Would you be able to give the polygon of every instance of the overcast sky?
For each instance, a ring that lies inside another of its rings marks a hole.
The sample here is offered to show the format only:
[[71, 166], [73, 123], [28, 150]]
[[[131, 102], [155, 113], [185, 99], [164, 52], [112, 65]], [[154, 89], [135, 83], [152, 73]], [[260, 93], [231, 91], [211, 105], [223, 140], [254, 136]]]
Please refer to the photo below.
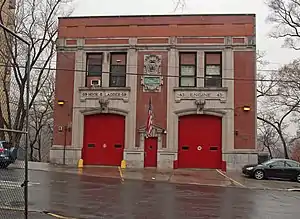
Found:
[[[289, 49], [281, 48], [282, 41], [268, 38], [268, 34], [272, 26], [266, 23], [266, 18], [268, 15], [268, 9], [263, 0], [211, 0], [207, 1], [201, 0], [186, 0], [186, 5], [184, 10], [179, 10], [175, 13], [183, 13], [187, 14], [191, 13], [196, 14], [231, 13], [255, 13], [257, 21], [257, 49], [266, 51], [267, 55], [266, 58], [271, 64], [266, 68], [273, 69], [281, 65], [288, 62], [298, 56], [298, 52]], [[174, 0], [75, 0], [75, 7], [74, 16], [84, 16], [107, 15], [143, 14], [172, 14], [175, 6]]]

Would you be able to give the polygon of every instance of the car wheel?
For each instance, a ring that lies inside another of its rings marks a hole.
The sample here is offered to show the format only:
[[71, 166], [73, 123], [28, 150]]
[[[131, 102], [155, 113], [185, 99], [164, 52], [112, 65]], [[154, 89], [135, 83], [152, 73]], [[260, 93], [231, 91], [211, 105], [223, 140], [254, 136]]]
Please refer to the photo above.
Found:
[[265, 175], [263, 171], [261, 170], [256, 170], [254, 173], [254, 178], [258, 180], [260, 180], [264, 179], [264, 175]]
[[296, 181], [300, 183], [300, 174], [298, 174], [296, 178]]

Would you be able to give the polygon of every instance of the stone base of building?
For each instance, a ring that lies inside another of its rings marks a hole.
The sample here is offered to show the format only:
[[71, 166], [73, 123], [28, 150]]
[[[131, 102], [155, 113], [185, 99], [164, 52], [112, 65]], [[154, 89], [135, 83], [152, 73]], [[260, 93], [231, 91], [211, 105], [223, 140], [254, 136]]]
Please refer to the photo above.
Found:
[[258, 152], [254, 151], [234, 151], [230, 152], [227, 152], [223, 153], [223, 161], [226, 161], [226, 166], [227, 170], [241, 170], [242, 167], [247, 164], [257, 164], [258, 162]]
[[[124, 160], [126, 160], [127, 168], [144, 168], [144, 151], [125, 151], [124, 154]], [[173, 169], [173, 161], [177, 159], [177, 153], [175, 152], [158, 151], [157, 160], [157, 169]]]
[[80, 148], [75, 148], [70, 146], [66, 146], [64, 149], [64, 146], [52, 146], [50, 150], [50, 163], [57, 164], [63, 164], [64, 160], [64, 155], [65, 157], [65, 164], [70, 166], [77, 165], [78, 162], [81, 157], [81, 153], [82, 149]]
[[[258, 163], [258, 152], [252, 151], [234, 151], [228, 152], [223, 153], [223, 159], [226, 163], [226, 170], [240, 170], [244, 165], [249, 164], [254, 164]], [[81, 152], [82, 152], [81, 148], [76, 148], [68, 146], [65, 147], [65, 152], [63, 146], [53, 146], [50, 151], [50, 163], [57, 164], [63, 164], [64, 158], [64, 153], [65, 155], [65, 164], [70, 166], [77, 165], [79, 159], [81, 159]], [[126, 163], [127, 168], [144, 168], [144, 151], [136, 150], [132, 151], [126, 150], [124, 152], [124, 159]], [[174, 169], [174, 161], [178, 159], [177, 156], [177, 152], [158, 151], [157, 160], [157, 169], [165, 170], [166, 169]]]

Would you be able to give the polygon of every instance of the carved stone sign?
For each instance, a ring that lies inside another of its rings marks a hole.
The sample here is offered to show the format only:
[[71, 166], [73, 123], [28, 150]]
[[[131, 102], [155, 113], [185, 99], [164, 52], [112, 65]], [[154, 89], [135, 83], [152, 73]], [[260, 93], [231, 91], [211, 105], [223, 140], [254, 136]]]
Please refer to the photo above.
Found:
[[224, 91], [175, 91], [175, 100], [176, 102], [180, 102], [182, 100], [194, 100], [198, 99], [211, 100], [219, 100], [222, 102], [226, 102], [227, 97], [227, 93]]
[[90, 91], [80, 91], [80, 97], [81, 101], [85, 101], [87, 99], [97, 99], [102, 98], [104, 97], [108, 99], [123, 100], [124, 102], [128, 102], [129, 94], [129, 92], [127, 91], [98, 91], [92, 90]]
[[143, 86], [143, 91], [146, 92], [159, 92], [161, 91], [161, 87], [163, 84], [163, 78], [161, 75], [161, 69], [162, 55], [151, 54], [149, 55], [145, 55], [144, 58], [144, 74], [141, 78], [141, 83]]
[[163, 77], [161, 76], [144, 76], [140, 79], [142, 80], [141, 83], [144, 87], [143, 86], [143, 91], [146, 92], [160, 92], [161, 85], [163, 85]]
[[144, 74], [148, 74], [153, 75], [153, 74], [160, 75], [161, 73], [161, 55], [149, 54], [151, 55], [145, 55], [144, 58]]

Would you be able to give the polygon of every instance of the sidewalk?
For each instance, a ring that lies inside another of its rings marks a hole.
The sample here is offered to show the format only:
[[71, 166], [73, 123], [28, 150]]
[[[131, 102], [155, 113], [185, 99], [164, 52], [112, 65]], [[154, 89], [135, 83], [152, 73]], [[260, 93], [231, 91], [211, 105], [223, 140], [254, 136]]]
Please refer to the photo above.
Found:
[[210, 170], [206, 169], [198, 170], [200, 169], [194, 170], [193, 169], [177, 170], [158, 171], [155, 169], [146, 169], [138, 170], [124, 169], [122, 171], [124, 180], [129, 179], [137, 179], [147, 181], [163, 181], [171, 183], [184, 184], [206, 185], [213, 186], [230, 186], [232, 185], [231, 181], [220, 174], [214, 169]]
[[225, 173], [227, 177], [228, 177], [242, 185], [247, 188], [254, 189], [273, 190], [283, 190], [292, 189], [296, 188], [296, 189], [300, 188], [300, 183], [290, 181], [274, 180], [256, 180], [243, 175], [240, 171], [229, 171]]
[[[29, 162], [28, 166], [30, 170], [57, 172], [73, 174], [77, 174], [89, 176], [109, 178], [114, 178], [123, 180], [131, 180], [154, 181], [173, 183], [203, 185], [227, 187], [231, 186], [243, 188], [273, 190], [277, 190], [300, 189], [300, 183], [294, 182], [274, 180], [256, 180], [243, 176], [240, 171], [231, 171], [229, 170], [225, 173], [219, 170], [191, 169], [162, 170], [152, 169], [121, 169], [118, 167], [84, 166], [81, 170], [76, 167], [51, 164], [47, 163]], [[17, 161], [16, 163], [9, 166], [9, 168], [24, 168], [24, 161]]]
[[[86, 166], [81, 169], [74, 167], [44, 163], [29, 162], [28, 166], [30, 170], [58, 172], [83, 175], [90, 176], [111, 178], [115, 178], [123, 180], [131, 180], [154, 181], [184, 184], [206, 185], [213, 186], [234, 186], [231, 180], [221, 175], [220, 173], [213, 169], [208, 170], [202, 169], [204, 170], [195, 169], [197, 170], [189, 169], [166, 170], [148, 169], [121, 169], [118, 167], [108, 167], [90, 166]], [[24, 162], [19, 161], [12, 165], [8, 168], [24, 168]]]
[[[24, 219], [24, 211], [19, 210], [15, 210], [2, 208], [0, 206], [0, 218], [7, 219]], [[55, 218], [53, 216], [38, 212], [29, 212], [28, 214], [28, 218], [31, 219], [51, 219]]]
[[[128, 180], [133, 180], [152, 181], [182, 184], [189, 184], [224, 187], [235, 187], [252, 189], [275, 190], [282, 190], [286, 191], [290, 189], [300, 189], [300, 183], [294, 182], [274, 180], [257, 180], [243, 176], [240, 171], [232, 171], [228, 170], [226, 173], [219, 170], [209, 169], [211, 170], [200, 169], [183, 169], [169, 170], [145, 169], [121, 169], [117, 167], [84, 166], [82, 169], [76, 167], [57, 165], [47, 163], [29, 162], [28, 166], [30, 170], [43, 171], [56, 172], [81, 175], [98, 177], [119, 179], [123, 181]], [[9, 168], [20, 168], [24, 169], [24, 162], [18, 160], [16, 163], [9, 166]]]

